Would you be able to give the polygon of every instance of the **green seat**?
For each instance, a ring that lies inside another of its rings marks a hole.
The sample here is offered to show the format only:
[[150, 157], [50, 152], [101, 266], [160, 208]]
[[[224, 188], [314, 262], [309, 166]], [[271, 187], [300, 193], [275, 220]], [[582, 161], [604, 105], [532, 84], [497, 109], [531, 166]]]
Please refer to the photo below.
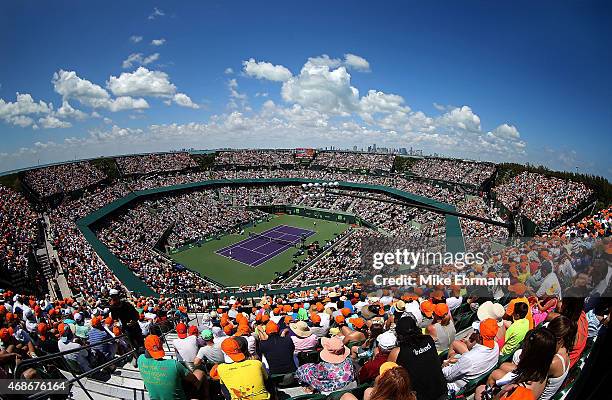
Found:
[[455, 324], [455, 328], [457, 332], [461, 331], [471, 326], [473, 318], [477, 315], [473, 312], [471, 311], [467, 311], [469, 312], [463, 314], [459, 317], [457, 322]]
[[360, 346], [366, 341], [364, 340], [360, 341], [351, 341], [346, 344], [346, 348], [347, 347], [350, 349], [352, 349], [353, 346]]
[[440, 361], [441, 362], [445, 361], [448, 357], [449, 350], [446, 350], [438, 354]]
[[499, 367], [502, 363], [507, 362], [511, 362], [514, 353], [512, 353], [505, 355], [501, 355], [499, 356], [498, 365]]

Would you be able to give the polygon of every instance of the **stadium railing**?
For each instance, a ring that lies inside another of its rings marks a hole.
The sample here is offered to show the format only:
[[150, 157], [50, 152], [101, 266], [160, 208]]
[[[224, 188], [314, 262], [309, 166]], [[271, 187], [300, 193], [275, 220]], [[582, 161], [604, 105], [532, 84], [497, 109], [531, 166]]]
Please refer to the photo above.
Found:
[[[13, 379], [20, 379], [22, 373], [29, 368], [33, 368], [37, 370], [41, 370], [47, 365], [62, 365], [64, 370], [71, 373], [73, 377], [66, 380], [66, 384], [71, 387], [76, 382], [84, 392], [92, 399], [82, 382], [83, 378], [87, 378], [99, 373], [105, 369], [116, 365], [127, 360], [137, 354], [138, 350], [133, 348], [129, 351], [90, 370], [79, 374], [71, 368], [64, 356], [93, 348], [104, 344], [116, 342], [128, 336], [124, 334], [95, 343], [64, 351], [50, 354], [40, 357], [24, 360], [15, 367], [13, 374]], [[46, 392], [36, 393], [26, 398], [32, 400], [42, 398], [49, 395]]]

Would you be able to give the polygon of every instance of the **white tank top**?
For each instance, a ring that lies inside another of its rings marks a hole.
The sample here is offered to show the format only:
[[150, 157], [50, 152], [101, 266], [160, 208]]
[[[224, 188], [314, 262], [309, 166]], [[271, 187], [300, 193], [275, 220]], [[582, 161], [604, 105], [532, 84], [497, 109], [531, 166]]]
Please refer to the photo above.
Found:
[[558, 353], [554, 355], [559, 358], [562, 364], [564, 372], [561, 376], [557, 377], [549, 377], [546, 385], [542, 393], [537, 400], [550, 400], [556, 393], [563, 383], [568, 374], [569, 370], [569, 365], [566, 366], [565, 359]]

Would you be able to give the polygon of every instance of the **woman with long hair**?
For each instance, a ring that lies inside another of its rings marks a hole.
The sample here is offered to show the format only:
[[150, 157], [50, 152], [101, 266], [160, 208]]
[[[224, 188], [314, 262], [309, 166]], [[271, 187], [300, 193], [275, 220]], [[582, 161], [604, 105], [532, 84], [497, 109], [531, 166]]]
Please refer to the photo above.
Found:
[[[388, 362], [382, 365], [380, 369], [384, 372], [377, 376], [373, 387], [365, 390], [363, 400], [417, 400], [416, 394], [412, 387], [410, 376], [406, 369], [394, 363]], [[358, 400], [352, 393], [347, 393], [342, 396], [340, 400]]]
[[552, 321], [560, 315], [567, 317], [571, 323], [575, 325], [576, 331], [575, 338], [570, 350], [570, 368], [574, 366], [579, 359], [586, 346], [588, 337], [588, 320], [584, 308], [585, 298], [581, 296], [584, 292], [571, 287], [566, 292], [560, 306], [559, 313], [552, 312], [548, 314], [547, 321]]
[[410, 316], [404, 316], [396, 323], [397, 347], [389, 353], [388, 361], [395, 362], [399, 365], [405, 368], [412, 379], [415, 391], [418, 393], [419, 400], [435, 400], [447, 398], [447, 388], [446, 381], [442, 373], [441, 367], [434, 341], [431, 336], [422, 334], [422, 329], [418, 327], [416, 321]]
[[515, 391], [522, 392], [529, 392], [534, 400], [539, 398], [546, 386], [550, 368], [557, 349], [557, 339], [551, 330], [544, 328], [538, 328], [528, 332], [524, 340], [519, 360], [513, 359], [518, 364], [510, 363], [505, 363], [490, 375], [486, 386], [482, 385], [476, 389], [475, 400], [488, 399], [509, 399]]

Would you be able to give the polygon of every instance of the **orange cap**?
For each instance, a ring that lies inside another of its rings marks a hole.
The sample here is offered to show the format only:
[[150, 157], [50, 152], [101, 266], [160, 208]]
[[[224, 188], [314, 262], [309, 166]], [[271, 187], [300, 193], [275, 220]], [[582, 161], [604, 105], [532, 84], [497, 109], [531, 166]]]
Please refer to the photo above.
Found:
[[342, 315], [346, 318], [347, 317], [351, 314], [351, 310], [348, 308], [342, 308], [341, 311]]
[[190, 335], [199, 336], [197, 335], [199, 334], [198, 327], [194, 325], [195, 326], [190, 326], [188, 330], [188, 334]]
[[446, 303], [438, 303], [434, 305], [434, 313], [439, 317], [443, 317], [447, 315], [449, 311], [449, 309]]
[[176, 328], [177, 336], [182, 339], [183, 339], [187, 337], [187, 327], [184, 323], [180, 322], [182, 323], [177, 324]]
[[240, 336], [249, 335], [250, 333], [250, 329], [248, 325], [244, 324], [240, 324], [236, 333], [236, 336]]
[[223, 330], [225, 334], [229, 336], [232, 335], [234, 327], [232, 324], [228, 324], [224, 326]]
[[95, 327], [100, 325], [102, 321], [102, 318], [99, 316], [95, 316], [91, 319], [90, 323], [92, 327]]
[[243, 360], [246, 358], [240, 349], [240, 345], [239, 345], [238, 341], [233, 338], [227, 338], [222, 342], [221, 347], [222, 351], [228, 356], [235, 362], [238, 362]]
[[289, 315], [288, 315], [284, 317], [284, 320], [285, 324], [289, 324], [292, 320], [293, 322], [293, 317]]
[[292, 310], [292, 306], [290, 305], [286, 305], [283, 307], [283, 311], [287, 313], [291, 312]]
[[318, 314], [314, 313], [310, 315], [310, 320], [314, 323], [319, 323], [321, 322], [321, 318]]
[[44, 337], [48, 329], [48, 326], [44, 323], [39, 323], [37, 326], [37, 331], [39, 335]]
[[335, 318], [335, 322], [338, 324], [342, 324], [346, 321], [345, 320], [344, 316], [340, 315], [337, 315]]
[[494, 348], [495, 338], [499, 328], [495, 319], [488, 318], [480, 322], [479, 332], [483, 340], [483, 345], [490, 348]]
[[279, 328], [277, 324], [275, 322], [271, 321], [269, 321], [266, 325], [265, 330], [266, 334], [278, 333], [279, 332]]
[[262, 314], [261, 321], [262, 323], [266, 323], [266, 322], [270, 321], [270, 316], [268, 314], [264, 314], [263, 316]]
[[361, 318], [350, 318], [349, 321], [353, 326], [359, 329], [363, 327], [365, 325], [365, 321]]
[[426, 300], [421, 303], [420, 308], [423, 314], [430, 318], [432, 317], [434, 311], [434, 307], [433, 303], [429, 300]]
[[158, 359], [164, 357], [165, 353], [162, 346], [162, 342], [159, 336], [155, 335], [148, 335], [145, 339], [145, 348], [153, 358]]
[[10, 338], [11, 334], [9, 330], [7, 328], [3, 328], [1, 329], [0, 330], [0, 340], [1, 340], [6, 343]]

